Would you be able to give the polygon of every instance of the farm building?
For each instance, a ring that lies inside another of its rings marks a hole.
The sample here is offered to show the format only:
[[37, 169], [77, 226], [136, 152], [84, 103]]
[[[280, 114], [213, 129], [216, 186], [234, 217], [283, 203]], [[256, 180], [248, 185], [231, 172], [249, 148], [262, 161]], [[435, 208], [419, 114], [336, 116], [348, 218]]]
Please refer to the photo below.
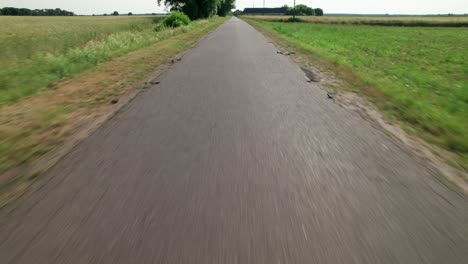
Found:
[[245, 8], [243, 12], [244, 15], [285, 15], [287, 11], [287, 7], [280, 7], [278, 8]]

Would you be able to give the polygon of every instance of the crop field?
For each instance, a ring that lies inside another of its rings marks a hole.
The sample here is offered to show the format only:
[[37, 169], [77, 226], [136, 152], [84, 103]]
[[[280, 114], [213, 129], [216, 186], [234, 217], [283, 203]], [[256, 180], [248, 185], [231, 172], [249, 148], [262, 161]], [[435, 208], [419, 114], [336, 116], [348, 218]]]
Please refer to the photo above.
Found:
[[168, 33], [155, 34], [153, 30], [154, 25], [152, 21], [155, 17], [138, 17], [0, 17], [0, 77], [0, 105], [11, 103], [25, 96], [30, 95], [40, 90], [49, 88], [57, 82], [82, 71], [94, 65], [136, 49], [146, 46], [164, 38]]
[[351, 89], [367, 95], [390, 118], [402, 120], [405, 128], [429, 141], [458, 154], [457, 163], [466, 169], [468, 164], [468, 62], [467, 58], [468, 36], [468, 28], [460, 27], [398, 27], [382, 26], [268, 22], [260, 18], [260, 20], [246, 19], [249, 23], [273, 35], [304, 52], [312, 55], [316, 58], [333, 66], [338, 76], [348, 82]]
[[[420, 16], [416, 17], [406, 16], [300, 16], [299, 18], [305, 22], [317, 24], [331, 24], [354, 25], [371, 25], [394, 26], [417, 26], [440, 27], [468, 27], [468, 16]], [[242, 16], [245, 18], [249, 18], [257, 20], [275, 22], [284, 22], [288, 20], [289, 16]]]

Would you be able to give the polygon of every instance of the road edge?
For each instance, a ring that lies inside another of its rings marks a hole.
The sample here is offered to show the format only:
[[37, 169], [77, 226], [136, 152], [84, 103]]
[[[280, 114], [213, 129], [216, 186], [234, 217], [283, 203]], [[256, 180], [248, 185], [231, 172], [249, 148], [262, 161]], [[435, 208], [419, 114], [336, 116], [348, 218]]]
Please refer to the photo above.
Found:
[[[268, 31], [262, 28], [250, 23], [244, 19], [239, 18], [263, 35], [267, 39], [278, 49], [278, 53], [287, 56], [304, 71], [309, 71], [313, 74], [321, 76], [319, 78], [326, 80], [318, 86], [322, 89], [327, 90], [329, 97], [338, 105], [350, 111], [358, 113], [363, 119], [368, 121], [376, 128], [380, 130], [392, 138], [401, 147], [403, 147], [420, 159], [430, 170], [437, 173], [432, 173], [437, 180], [447, 186], [452, 186], [454, 190], [468, 197], [468, 183], [464, 178], [468, 178], [468, 173], [465, 172], [451, 165], [445, 160], [434, 153], [434, 148], [440, 153], [448, 152], [438, 147], [430, 144], [417, 137], [410, 135], [403, 130], [398, 123], [392, 124], [386, 121], [382, 114], [375, 105], [365, 98], [355, 93], [346, 91], [343, 89], [338, 89], [334, 92], [333, 88], [338, 88], [342, 81], [314, 66], [312, 62], [300, 56], [305, 54], [298, 48]], [[439, 174], [444, 177], [438, 177]], [[307, 76], [308, 79], [312, 79]]]
[[[51, 178], [42, 176], [75, 149], [78, 145], [89, 137], [114, 117], [128, 105], [143, 91], [151, 88], [157, 85], [156, 83], [170, 68], [195, 47], [228, 20], [226, 17], [223, 22], [217, 25], [198, 39], [189, 47], [171, 57], [164, 63], [160, 65], [151, 73], [142, 80], [134, 84], [129, 85], [129, 92], [118, 98], [118, 102], [110, 111], [79, 128], [68, 137], [66, 142], [48, 152], [34, 160], [8, 170], [0, 175], [2, 177], [8, 175], [13, 179], [0, 187], [1, 192], [0, 201], [0, 212], [7, 214], [16, 208], [17, 201], [21, 199], [26, 199], [30, 194], [43, 187]], [[7, 193], [7, 195], [2, 194]]]

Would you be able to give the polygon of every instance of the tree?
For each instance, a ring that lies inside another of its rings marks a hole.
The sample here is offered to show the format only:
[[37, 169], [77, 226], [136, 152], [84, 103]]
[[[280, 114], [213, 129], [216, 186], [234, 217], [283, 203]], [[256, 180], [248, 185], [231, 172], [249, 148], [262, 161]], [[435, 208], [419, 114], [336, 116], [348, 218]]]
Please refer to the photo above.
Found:
[[297, 4], [294, 10], [294, 8], [288, 8], [286, 14], [296, 16], [294, 15], [301, 16], [312, 16], [315, 14], [314, 9], [302, 4]]
[[8, 16], [18, 16], [18, 9], [16, 8], [10, 7], [6, 7], [2, 9], [2, 14]]
[[24, 8], [20, 8], [19, 10], [18, 8], [18, 15], [21, 16], [30, 16], [32, 15], [32, 11], [28, 9]]
[[115, 11], [111, 14], [114, 16], [119, 16], [119, 13], [116, 11]]
[[324, 14], [323, 10], [321, 8], [317, 8], [313, 11], [315, 11], [315, 15], [318, 16], [323, 16]]
[[129, 11], [128, 16], [132, 16], [133, 14], [134, 13], [130, 12]]
[[25, 8], [4, 7], [6, 8], [0, 8], [0, 15], [19, 16], [73, 16], [74, 14], [75, 13], [71, 12], [65, 10], [62, 10], [58, 8], [54, 9], [38, 9], [32, 10]]
[[184, 13], [192, 20], [199, 19], [197, 18], [203, 17], [203, 16], [200, 11], [199, 5], [197, 1], [198, 0], [187, 0], [187, 2], [182, 6], [175, 6], [171, 8], [171, 11], [180, 11]]
[[231, 13], [231, 10], [235, 8], [234, 0], [223, 0], [220, 4], [218, 8], [218, 16], [223, 16], [223, 17]]
[[165, 6], [170, 7], [170, 11], [180, 11], [188, 15], [191, 20], [202, 18], [206, 18], [218, 14], [218, 9], [220, 5], [224, 0], [158, 0], [158, 4], [164, 3]]
[[235, 10], [233, 13], [234, 16], [239, 16], [243, 14], [244, 13], [240, 10]]

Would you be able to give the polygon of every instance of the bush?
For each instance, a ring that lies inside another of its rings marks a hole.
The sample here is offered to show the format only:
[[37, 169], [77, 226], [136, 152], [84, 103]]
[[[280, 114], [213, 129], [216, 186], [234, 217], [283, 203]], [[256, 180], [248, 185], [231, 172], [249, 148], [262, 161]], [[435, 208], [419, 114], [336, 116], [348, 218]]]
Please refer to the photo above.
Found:
[[185, 14], [181, 12], [172, 12], [168, 17], [164, 18], [164, 19], [155, 29], [158, 31], [164, 28], [170, 27], [171, 28], [176, 28], [182, 26], [189, 25], [191, 21], [189, 17]]
[[288, 18], [287, 22], [303, 22], [303, 20], [297, 17], [292, 17]]
[[163, 16], [155, 16], [152, 20], [153, 24], [160, 24], [161, 21], [165, 19], [165, 17]]

